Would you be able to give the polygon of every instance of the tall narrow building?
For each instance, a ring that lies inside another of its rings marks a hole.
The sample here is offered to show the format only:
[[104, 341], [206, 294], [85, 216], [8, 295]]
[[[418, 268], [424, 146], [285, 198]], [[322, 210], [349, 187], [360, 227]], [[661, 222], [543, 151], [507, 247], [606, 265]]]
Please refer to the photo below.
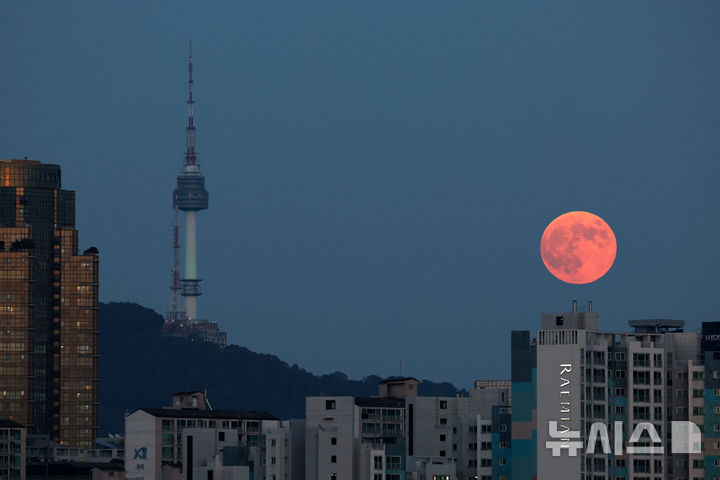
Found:
[[61, 172], [59, 166], [31, 160], [0, 160], [0, 298], [0, 415], [27, 426], [29, 434], [43, 434], [65, 445], [81, 448], [92, 448], [97, 429], [98, 325], [98, 253], [94, 246], [78, 255], [78, 233], [75, 227], [75, 191], [61, 189]]

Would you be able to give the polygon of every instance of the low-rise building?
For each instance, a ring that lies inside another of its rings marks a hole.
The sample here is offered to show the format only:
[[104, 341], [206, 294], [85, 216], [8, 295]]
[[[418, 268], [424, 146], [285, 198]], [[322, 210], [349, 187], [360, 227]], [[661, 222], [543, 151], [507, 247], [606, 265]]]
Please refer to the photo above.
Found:
[[[168, 408], [141, 408], [125, 416], [125, 470], [127, 480], [182, 479], [185, 471], [191, 472], [190, 466], [184, 465], [188, 458], [185, 454], [194, 447], [200, 449], [189, 458], [193, 460], [200, 458], [205, 462], [225, 446], [236, 447], [248, 447], [247, 451], [255, 455], [252, 466], [262, 466], [264, 454], [262, 450], [264, 429], [278, 428], [280, 421], [275, 417], [262, 411], [224, 411], [208, 409], [205, 395], [200, 392], [181, 392], [173, 396], [173, 406]], [[200, 442], [196, 443], [193, 435], [192, 446], [188, 444], [187, 429], [192, 429]], [[212, 443], [206, 444], [209, 438], [213, 439]], [[200, 465], [194, 462], [193, 467]]]
[[26, 429], [19, 423], [4, 418], [0, 418], [0, 479], [17, 480], [25, 480], [26, 476]]
[[417, 395], [419, 380], [412, 378], [393, 378], [380, 383], [378, 397], [306, 397], [305, 479], [354, 480], [453, 480], [457, 479], [470, 480], [490, 478], [509, 469], [510, 404], [509, 400], [510, 386], [507, 382], [474, 388], [468, 396], [448, 397], [423, 397]]

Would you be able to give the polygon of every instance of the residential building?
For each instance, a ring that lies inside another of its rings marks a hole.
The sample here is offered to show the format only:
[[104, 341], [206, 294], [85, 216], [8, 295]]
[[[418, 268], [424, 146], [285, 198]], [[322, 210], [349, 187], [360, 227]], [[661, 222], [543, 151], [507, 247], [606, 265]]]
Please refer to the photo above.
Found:
[[0, 479], [15, 480], [25, 480], [26, 476], [26, 429], [19, 423], [9, 420], [0, 418]]
[[[690, 421], [706, 429], [708, 424], [705, 402], [714, 393], [704, 386], [708, 359], [714, 357], [714, 352], [706, 351], [704, 361], [699, 334], [684, 332], [684, 321], [663, 319], [631, 320], [629, 332], [608, 332], [599, 330], [599, 317], [590, 304], [587, 311], [581, 313], [574, 302], [572, 312], [543, 314], [536, 342], [530, 340], [529, 332], [513, 332], [513, 397], [512, 479], [550, 478], [559, 479], [635, 479], [639, 480], [704, 478], [707, 461], [701, 454], [676, 453], [671, 448], [672, 421]], [[594, 451], [586, 450], [587, 440], [606, 428], [611, 442], [605, 447], [598, 442]], [[645, 432], [636, 443], [630, 439], [638, 426]], [[635, 447], [663, 447], [661, 454]], [[534, 456], [536, 460], [534, 472], [525, 461]], [[575, 440], [580, 443], [575, 455], [569, 454]], [[556, 422], [558, 431], [551, 435], [551, 422]], [[580, 432], [577, 441], [569, 432]], [[537, 444], [537, 452], [531, 452], [532, 444]], [[551, 446], [560, 446], [556, 453]]]
[[535, 339], [531, 339], [529, 331], [512, 331], [511, 336], [511, 374], [512, 392], [511, 469], [512, 478], [531, 480], [536, 479], [537, 465], [537, 370], [536, 366], [537, 356]]
[[306, 397], [305, 479], [352, 480], [357, 479], [384, 480], [427, 479], [442, 480], [459, 479], [470, 480], [500, 477], [510, 470], [510, 455], [511, 413], [509, 384], [505, 383], [497, 387], [475, 387], [468, 396], [448, 397], [425, 397], [417, 395], [419, 380], [410, 377], [389, 379], [380, 383], [378, 397]]
[[266, 480], [280, 480], [303, 479], [305, 474], [305, 419], [300, 419], [280, 421], [277, 426], [268, 426], [263, 429], [265, 444], [265, 472]]
[[29, 435], [44, 435], [61, 444], [79, 448], [92, 448], [97, 429], [97, 412], [98, 354], [97, 350], [98, 312], [98, 251], [93, 246], [78, 254], [78, 232], [75, 227], [75, 191], [61, 189], [61, 172], [59, 166], [35, 161], [10, 159], [0, 161], [0, 290], [4, 293], [0, 305], [0, 383], [3, 388], [0, 397], [0, 415], [27, 426]]
[[[264, 443], [263, 430], [281, 427], [281, 421], [268, 413], [257, 411], [230, 411], [210, 410], [205, 395], [201, 392], [181, 392], [173, 395], [173, 406], [165, 408], [141, 408], [125, 416], [125, 470], [127, 480], [141, 480], [193, 478], [187, 476], [190, 472], [199, 471], [207, 475], [214, 465], [222, 465], [222, 457], [217, 457], [225, 447], [231, 447], [235, 454], [228, 454], [228, 458], [238, 458], [232, 466], [246, 466], [248, 472], [255, 472], [254, 478], [262, 478], [264, 474]], [[239, 447], [246, 454], [246, 458], [239, 458]], [[234, 476], [238, 474], [239, 469], [229, 469]]]

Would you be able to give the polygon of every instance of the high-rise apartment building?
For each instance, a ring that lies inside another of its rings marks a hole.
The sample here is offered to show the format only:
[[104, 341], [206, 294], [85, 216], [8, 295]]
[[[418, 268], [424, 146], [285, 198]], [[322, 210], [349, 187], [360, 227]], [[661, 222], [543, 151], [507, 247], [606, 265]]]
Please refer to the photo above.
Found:
[[27, 426], [29, 434], [43, 434], [62, 444], [80, 448], [92, 448], [97, 428], [97, 400], [98, 355], [97, 348], [98, 314], [98, 251], [93, 247], [78, 255], [78, 233], [75, 227], [75, 192], [61, 189], [61, 172], [59, 166], [31, 160], [0, 160], [0, 307], [0, 415]]
[[[712, 359], [720, 356], [701, 345], [700, 334], [684, 332], [684, 321], [659, 319], [629, 321], [630, 332], [609, 332], [599, 330], [599, 316], [590, 308], [585, 312], [577, 311], [575, 303], [571, 312], [543, 314], [536, 341], [531, 341], [529, 332], [513, 332], [513, 392], [512, 479], [546, 478], [582, 480], [629, 479], [645, 480], [711, 478], [706, 476], [707, 457], [702, 454], [677, 452], [672, 449], [672, 421], [691, 421], [707, 432], [720, 427], [707, 422], [706, 401], [720, 404], [720, 389], [716, 390], [705, 381], [707, 375], [714, 376], [712, 368], [718, 368], [717, 376], [720, 380], [720, 362], [712, 367]], [[598, 428], [607, 430], [610, 444], [606, 449], [599, 440], [594, 451], [586, 450], [588, 440]], [[720, 433], [715, 443], [706, 440], [705, 453], [717, 452], [720, 447]], [[639, 427], [640, 438], [632, 441], [632, 435]], [[579, 442], [580, 448], [572, 455], [573, 442]], [[651, 451], [649, 447], [658, 447], [663, 450]], [[552, 444], [561, 449], [553, 451]], [[577, 439], [572, 432], [579, 432]]]

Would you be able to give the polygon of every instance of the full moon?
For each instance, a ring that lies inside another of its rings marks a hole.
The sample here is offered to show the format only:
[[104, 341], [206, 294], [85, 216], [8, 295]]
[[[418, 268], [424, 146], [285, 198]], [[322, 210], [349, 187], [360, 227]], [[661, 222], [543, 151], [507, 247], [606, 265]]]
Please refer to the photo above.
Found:
[[588, 212], [580, 211], [573, 211], [564, 214], [553, 220], [546, 228], [542, 236], [540, 248], [542, 260], [549, 271], [557, 278], [567, 283], [576, 284], [587, 284], [599, 279], [609, 271], [616, 257], [617, 247], [615, 235], [607, 223], [600, 217]]

